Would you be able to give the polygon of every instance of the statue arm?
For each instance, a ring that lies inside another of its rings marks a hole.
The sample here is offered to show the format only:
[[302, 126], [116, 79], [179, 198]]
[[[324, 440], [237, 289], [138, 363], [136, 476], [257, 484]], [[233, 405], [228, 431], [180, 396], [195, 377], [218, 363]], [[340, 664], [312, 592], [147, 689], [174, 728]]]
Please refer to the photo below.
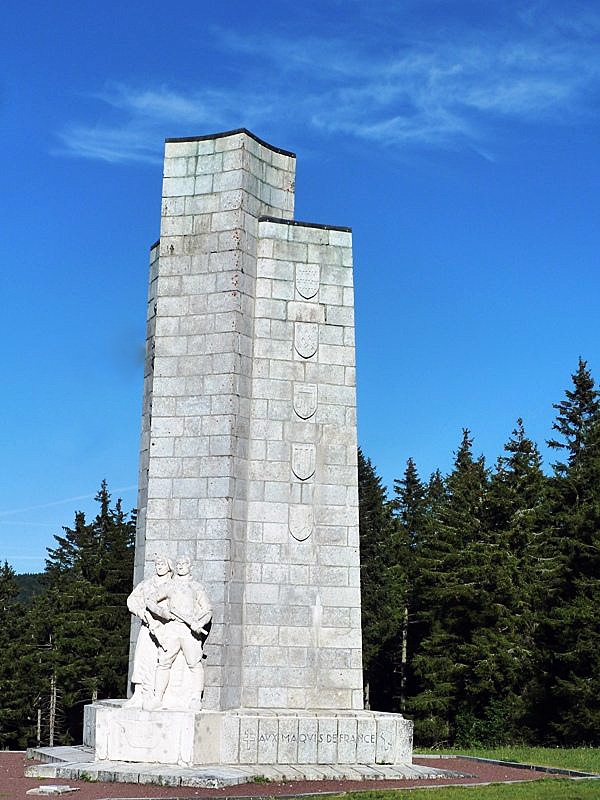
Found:
[[163, 621], [169, 621], [173, 619], [173, 616], [168, 608], [169, 607], [162, 606], [152, 600], [148, 600], [146, 607], [148, 611], [153, 618], [157, 618]]
[[148, 617], [160, 620], [164, 622], [173, 619], [167, 605], [161, 606], [161, 602], [169, 598], [169, 586], [159, 586], [153, 585], [150, 591], [146, 593], [145, 602], [145, 607]]
[[133, 590], [127, 599], [127, 605], [130, 612], [141, 619], [144, 619], [146, 610], [146, 604], [144, 594], [144, 589], [143, 582], [140, 582]]
[[194, 628], [198, 628], [198, 631], [210, 621], [213, 613], [210, 601], [204, 590], [200, 587], [197, 593], [194, 614]]

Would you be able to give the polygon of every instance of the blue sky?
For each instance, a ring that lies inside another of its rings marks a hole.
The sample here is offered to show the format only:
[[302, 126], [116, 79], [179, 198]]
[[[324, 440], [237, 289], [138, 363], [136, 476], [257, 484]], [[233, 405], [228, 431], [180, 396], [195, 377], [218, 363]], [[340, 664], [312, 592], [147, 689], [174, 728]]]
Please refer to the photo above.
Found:
[[244, 126], [275, 145], [298, 153], [297, 219], [354, 227], [360, 440], [388, 484], [402, 474], [407, 457], [413, 456], [424, 478], [437, 466], [448, 471], [464, 425], [472, 429], [476, 448], [493, 464], [519, 415], [540, 447], [550, 435], [554, 411], [582, 354], [600, 379], [598, 322], [599, 254], [600, 11], [594, 2], [389, 2], [350, 0], [235, 2], [19, 3], [3, 5], [0, 86], [0, 136], [2, 140], [2, 314], [3, 390], [0, 396], [0, 554], [20, 572], [41, 570], [46, 547], [78, 508], [94, 513], [93, 496], [103, 477], [128, 508], [135, 506], [148, 249], [158, 236], [163, 138], [200, 135]]

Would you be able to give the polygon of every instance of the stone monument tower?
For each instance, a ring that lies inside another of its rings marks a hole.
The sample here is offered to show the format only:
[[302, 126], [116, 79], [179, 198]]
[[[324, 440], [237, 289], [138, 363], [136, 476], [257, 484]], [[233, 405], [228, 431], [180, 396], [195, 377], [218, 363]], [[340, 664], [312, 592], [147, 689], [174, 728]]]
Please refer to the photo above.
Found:
[[[410, 763], [412, 725], [400, 716], [363, 711], [359, 558], [352, 239], [350, 229], [293, 220], [295, 155], [263, 142], [245, 129], [209, 136], [166, 140], [160, 239], [151, 250], [135, 576], [135, 584], [154, 574], [154, 554], [191, 556], [193, 577], [202, 584], [215, 610], [206, 648], [203, 711], [155, 711], [96, 705], [96, 758], [188, 764]], [[153, 746], [145, 745], [141, 731], [151, 729]], [[166, 733], [157, 741], [156, 724]]]

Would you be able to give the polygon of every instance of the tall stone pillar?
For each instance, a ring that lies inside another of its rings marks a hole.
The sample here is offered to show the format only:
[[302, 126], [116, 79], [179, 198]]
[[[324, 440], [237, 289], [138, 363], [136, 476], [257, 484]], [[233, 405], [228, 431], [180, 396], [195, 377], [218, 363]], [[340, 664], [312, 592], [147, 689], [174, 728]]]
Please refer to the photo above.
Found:
[[[135, 582], [152, 575], [154, 553], [187, 554], [214, 607], [213, 627], [206, 643], [206, 685], [202, 712], [185, 711], [185, 663], [182, 683], [172, 680], [167, 691], [179, 692], [179, 712], [97, 707], [96, 756], [101, 759], [178, 761], [187, 764], [226, 763], [395, 763], [411, 761], [412, 724], [397, 715], [363, 711], [356, 424], [354, 314], [351, 229], [293, 221], [295, 155], [266, 144], [245, 129], [206, 137], [166, 141], [160, 240], [151, 251]], [[142, 730], [157, 736], [157, 721], [168, 734], [149, 752]]]
[[166, 141], [160, 238], [152, 249], [138, 506], [139, 516], [136, 544], [135, 584], [153, 571], [153, 553], [189, 554], [195, 563], [194, 573], [204, 584], [216, 610], [210, 637], [208, 681], [204, 705], [218, 710], [241, 705], [241, 657], [244, 590], [246, 578], [246, 542], [254, 322], [257, 267], [258, 219], [267, 214], [286, 219], [293, 217], [295, 155], [270, 146], [243, 130], [231, 134]]

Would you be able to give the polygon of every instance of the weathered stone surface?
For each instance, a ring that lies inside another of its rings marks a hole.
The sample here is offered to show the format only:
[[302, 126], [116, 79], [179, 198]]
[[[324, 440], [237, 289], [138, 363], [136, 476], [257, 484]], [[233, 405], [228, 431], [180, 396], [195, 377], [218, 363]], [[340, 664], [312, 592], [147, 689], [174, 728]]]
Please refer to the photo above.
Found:
[[[228, 765], [189, 768], [177, 766], [155, 765], [147, 763], [131, 764], [116, 761], [96, 762], [82, 762], [77, 759], [77, 748], [71, 748], [75, 761], [65, 760], [51, 764], [30, 766], [25, 770], [28, 777], [99, 780], [170, 786], [193, 786], [214, 788], [245, 783], [257, 778], [276, 781], [293, 780], [347, 779], [352, 780], [377, 779], [390, 779], [395, 780], [412, 778], [429, 779], [447, 777], [469, 777], [455, 771], [405, 764], [393, 765], [339, 764], [335, 765], [293, 764], [282, 764], [274, 765], [256, 764], [244, 766]], [[31, 757], [38, 758], [38, 750], [32, 749]], [[41, 766], [47, 767], [49, 771], [40, 774]]]
[[[361, 643], [358, 617], [344, 626], [327, 621], [333, 609], [359, 610], [360, 592], [350, 581], [359, 570], [354, 379], [345, 372], [354, 369], [351, 233], [346, 230], [293, 222], [295, 158], [240, 132], [202, 140], [170, 141], [166, 144], [160, 240], [151, 251], [135, 582], [151, 579], [154, 554], [192, 554], [194, 577], [202, 583], [214, 606], [213, 626], [206, 647], [206, 683], [203, 708], [217, 711], [252, 703], [269, 708], [362, 708], [361, 669], [326, 669], [323, 665], [335, 663], [338, 651], [351, 649], [360, 664]], [[185, 667], [178, 659], [171, 685], [185, 687]], [[258, 663], [252, 666], [243, 654], [252, 647]], [[132, 655], [140, 626], [132, 626]]]
[[258, 709], [244, 709], [221, 712], [192, 712], [162, 710], [150, 711], [100, 702], [94, 705], [96, 716], [96, 761], [149, 762], [159, 764], [176, 764], [187, 767], [204, 764], [243, 765], [268, 764], [406, 764], [412, 761], [412, 723], [397, 715], [363, 711], [334, 712], [330, 710], [319, 712]]
[[95, 756], [97, 761], [112, 760], [169, 764], [191, 765], [193, 761], [194, 726], [195, 722], [194, 713], [162, 710], [154, 712], [136, 708], [124, 708], [117, 709], [97, 704], [96, 713], [96, 747]]

